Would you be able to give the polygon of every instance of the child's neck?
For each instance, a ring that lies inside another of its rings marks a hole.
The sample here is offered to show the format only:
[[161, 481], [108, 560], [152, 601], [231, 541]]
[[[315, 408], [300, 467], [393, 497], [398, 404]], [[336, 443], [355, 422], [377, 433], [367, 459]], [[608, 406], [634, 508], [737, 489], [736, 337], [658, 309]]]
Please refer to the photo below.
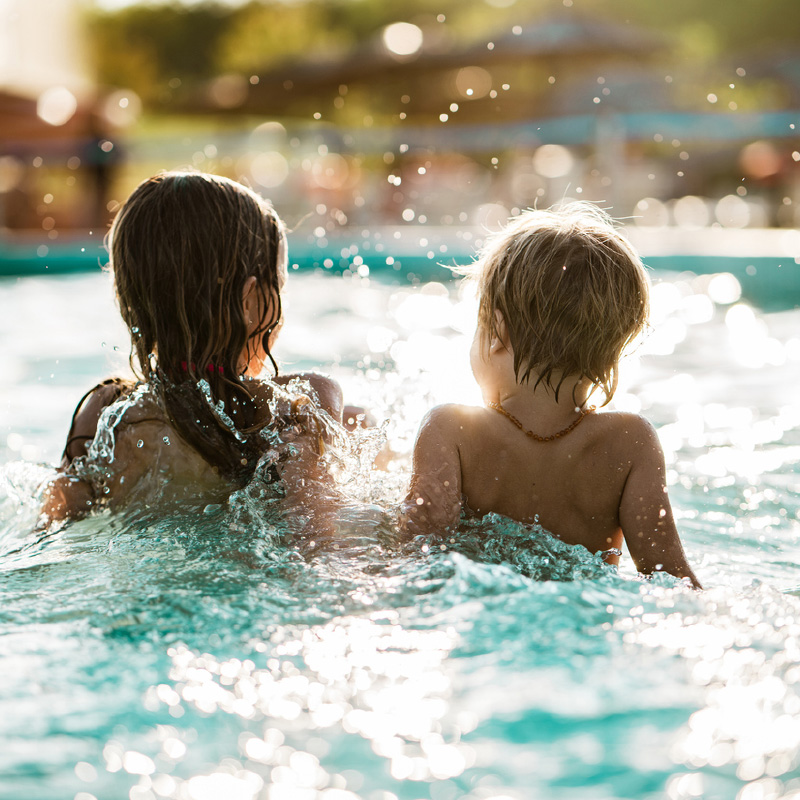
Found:
[[491, 391], [484, 393], [484, 401], [496, 403], [517, 416], [530, 416], [545, 421], [550, 420], [554, 421], [567, 420], [575, 415], [577, 410], [586, 410], [591, 386], [587, 381], [568, 375], [562, 382], [557, 394], [554, 387], [558, 386], [561, 376], [554, 376], [549, 386], [543, 381], [536, 384], [537, 376], [531, 375], [530, 381], [524, 383], [504, 382]]

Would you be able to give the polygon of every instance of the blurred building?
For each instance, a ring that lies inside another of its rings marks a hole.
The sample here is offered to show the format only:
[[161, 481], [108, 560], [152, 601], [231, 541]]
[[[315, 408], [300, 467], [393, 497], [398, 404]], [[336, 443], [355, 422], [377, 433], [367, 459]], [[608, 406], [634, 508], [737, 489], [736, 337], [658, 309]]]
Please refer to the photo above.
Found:
[[[125, 86], [101, 91], [92, 86], [84, 63], [82, 0], [0, 0], [5, 25], [0, 33], [0, 227], [37, 230], [54, 239], [63, 229], [102, 226], [136, 183], [156, 170], [192, 166], [251, 182], [291, 220], [302, 220], [318, 209], [326, 209], [326, 225], [429, 224], [458, 225], [500, 220], [520, 209], [576, 196], [605, 205], [618, 217], [633, 217], [645, 224], [679, 224], [686, 219], [732, 227], [798, 224], [800, 165], [796, 127], [800, 81], [795, 54], [764, 54], [723, 66], [737, 83], [764, 78], [783, 87], [784, 106], [745, 112], [730, 97], [710, 91], [711, 79], [675, 61], [675, 44], [660, 32], [593, 18], [574, 8], [485, 32], [465, 45], [434, 17], [390, 24], [345, 52], [333, 55], [305, 52], [255, 74], [221, 74], [205, 82], [170, 78], [163, 103], [152, 107], [146, 126], [136, 126], [141, 103]], [[124, 149], [126, 169], [118, 169]]]
[[107, 197], [111, 171], [119, 152], [111, 137], [113, 128], [105, 112], [105, 99], [98, 97], [85, 57], [86, 50], [80, 13], [84, 5], [80, 0], [0, 0], [0, 157], [0, 229], [39, 231], [54, 239], [60, 230], [104, 225], [108, 218]]
[[[715, 79], [693, 73], [674, 59], [675, 44], [659, 32], [587, 16], [573, 9], [556, 15], [525, 20], [507, 30], [486, 32], [475, 45], [457, 44], [440, 24], [395, 23], [343, 55], [304, 54], [251, 77], [227, 75], [214, 79], [200, 92], [183, 98], [183, 108], [204, 114], [247, 116], [286, 125], [283, 143], [253, 155], [253, 162], [294, 173], [293, 165], [305, 165], [307, 185], [301, 193], [342, 206], [353, 221], [367, 221], [367, 212], [389, 221], [423, 217], [436, 222], [459, 218], [458, 203], [477, 223], [486, 204], [506, 211], [555, 202], [569, 195], [601, 202], [619, 214], [656, 220], [676, 223], [671, 204], [686, 196], [700, 197], [710, 223], [740, 225], [794, 224], [799, 182], [795, 122], [800, 122], [793, 111], [743, 111], [709, 91]], [[274, 171], [260, 169], [251, 176], [281, 202], [291, 203], [299, 188], [298, 180], [277, 179]], [[782, 80], [790, 80], [795, 61], [787, 54], [783, 66], [766, 59], [759, 70], [778, 69]], [[740, 65], [729, 67], [735, 81], [744, 81], [748, 71]], [[719, 217], [715, 217], [716, 202], [727, 197]], [[360, 120], [347, 110], [363, 108]]]

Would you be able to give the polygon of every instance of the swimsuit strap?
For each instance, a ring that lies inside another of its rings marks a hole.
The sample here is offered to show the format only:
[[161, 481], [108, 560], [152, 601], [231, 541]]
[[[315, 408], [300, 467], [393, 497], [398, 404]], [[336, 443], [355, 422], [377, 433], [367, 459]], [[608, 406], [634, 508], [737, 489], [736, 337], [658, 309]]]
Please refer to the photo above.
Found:
[[77, 404], [73, 414], [67, 440], [62, 455], [62, 463], [66, 462], [68, 464], [72, 462], [74, 457], [69, 454], [70, 447], [74, 442], [83, 441], [91, 441], [94, 437], [94, 433], [91, 435], [78, 435], [74, 434], [77, 417], [86, 400], [97, 391], [107, 386], [114, 386], [115, 390], [112, 397], [101, 407], [104, 408], [119, 399], [129, 386], [127, 382], [120, 378], [110, 378], [96, 385], [84, 394]]

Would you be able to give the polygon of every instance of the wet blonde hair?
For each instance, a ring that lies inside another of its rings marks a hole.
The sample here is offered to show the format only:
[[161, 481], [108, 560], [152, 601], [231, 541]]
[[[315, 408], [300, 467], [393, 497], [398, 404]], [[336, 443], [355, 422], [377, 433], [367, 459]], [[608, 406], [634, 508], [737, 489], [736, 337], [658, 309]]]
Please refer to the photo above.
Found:
[[518, 383], [528, 382], [533, 374], [539, 383], [554, 389], [556, 397], [563, 382], [569, 375], [585, 378], [605, 393], [605, 404], [612, 399], [618, 380], [618, 362], [626, 346], [640, 333], [647, 321], [649, 306], [649, 286], [645, 268], [632, 246], [616, 229], [611, 218], [599, 208], [587, 202], [573, 202], [556, 210], [526, 211], [488, 241], [478, 261], [467, 272], [479, 281], [479, 327], [484, 335], [498, 335], [496, 310], [503, 315], [514, 357], [514, 368]]

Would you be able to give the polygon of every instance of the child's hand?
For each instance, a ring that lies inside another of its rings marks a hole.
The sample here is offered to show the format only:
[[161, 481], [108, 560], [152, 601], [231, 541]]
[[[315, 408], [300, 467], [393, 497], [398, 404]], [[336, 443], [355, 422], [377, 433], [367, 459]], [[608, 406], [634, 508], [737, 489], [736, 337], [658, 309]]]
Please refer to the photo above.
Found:
[[45, 525], [69, 519], [78, 519], [87, 515], [92, 508], [94, 500], [94, 494], [91, 486], [75, 476], [61, 474], [45, 487], [41, 518]]
[[318, 415], [318, 409], [315, 403], [306, 395], [300, 395], [291, 400], [290, 411], [293, 420], [305, 431], [311, 435], [316, 444], [318, 455], [323, 455], [325, 451], [325, 427]]
[[343, 402], [341, 386], [334, 380], [321, 374], [309, 372], [303, 372], [279, 376], [273, 379], [273, 383], [284, 386], [295, 380], [305, 381], [310, 386], [316, 396], [319, 407], [326, 411], [337, 422], [342, 422], [342, 408]]
[[374, 427], [376, 423], [372, 415], [364, 408], [360, 406], [346, 405], [343, 409], [342, 423], [346, 430], [351, 431], [357, 428], [363, 428]]

